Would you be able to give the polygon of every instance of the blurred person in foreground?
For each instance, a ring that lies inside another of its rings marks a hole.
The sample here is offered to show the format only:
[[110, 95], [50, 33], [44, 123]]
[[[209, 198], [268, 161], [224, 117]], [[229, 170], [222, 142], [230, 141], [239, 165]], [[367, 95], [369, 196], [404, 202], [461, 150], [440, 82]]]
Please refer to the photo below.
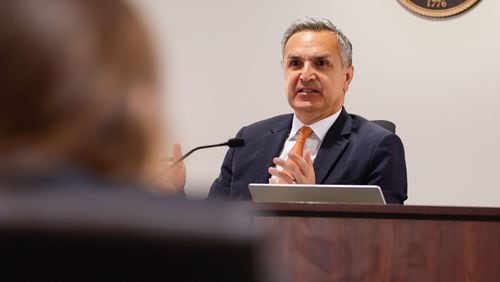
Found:
[[352, 62], [352, 46], [348, 38], [327, 19], [304, 17], [294, 22], [286, 31], [282, 40], [282, 64], [288, 102], [293, 110], [293, 114], [287, 114], [260, 121], [244, 127], [238, 132], [237, 137], [245, 138], [245, 147], [229, 149], [224, 160], [219, 177], [214, 182], [210, 190], [209, 198], [221, 197], [230, 199], [245, 200], [251, 199], [248, 187], [249, 183], [291, 184], [333, 184], [376, 185], [380, 186], [387, 202], [402, 204], [407, 198], [407, 178], [403, 144], [397, 135], [357, 115], [349, 114], [344, 107], [344, 99], [354, 75], [354, 68]]
[[[151, 41], [142, 22], [130, 7], [122, 1], [80, 0], [18, 0], [14, 1], [0, 1], [0, 151], [0, 186], [5, 187], [30, 186], [52, 186], [56, 184], [91, 184], [107, 183], [119, 186], [123, 184], [144, 184], [157, 175], [165, 165], [158, 161], [163, 139], [159, 111], [160, 98], [157, 91], [157, 72]], [[166, 193], [183, 191], [184, 176], [172, 181], [167, 177], [162, 179], [165, 189], [159, 189]], [[184, 175], [184, 168], [182, 164], [172, 169], [170, 173]], [[174, 148], [174, 158], [180, 158], [180, 148], [177, 144]]]
[[[167, 172], [177, 176], [157, 178], [167, 165], [160, 154], [163, 138], [159, 110], [160, 98], [157, 91], [157, 72], [150, 39], [134, 10], [122, 0], [2, 0], [0, 5], [0, 248], [8, 260], [4, 265], [3, 276], [15, 281], [147, 281], [163, 279], [175, 281], [233, 281], [239, 274], [243, 281], [262, 281], [255, 278], [266, 275], [264, 266], [257, 262], [258, 234], [251, 231], [245, 221], [227, 204], [220, 205], [174, 197], [155, 197], [141, 188], [149, 188], [157, 192], [169, 194], [182, 191], [185, 173], [182, 163]], [[219, 271], [220, 261], [227, 261], [228, 270]], [[180, 146], [174, 146], [174, 159], [180, 158]]]

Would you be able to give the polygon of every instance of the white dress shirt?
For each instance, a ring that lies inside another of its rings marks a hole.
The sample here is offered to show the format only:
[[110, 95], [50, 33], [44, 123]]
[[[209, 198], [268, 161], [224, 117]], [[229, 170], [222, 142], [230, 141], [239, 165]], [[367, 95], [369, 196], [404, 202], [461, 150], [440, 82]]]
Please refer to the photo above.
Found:
[[[304, 146], [304, 150], [309, 149], [311, 153], [312, 160], [314, 161], [316, 157], [322, 142], [326, 134], [332, 125], [334, 124], [341, 112], [341, 109], [338, 112], [312, 124], [308, 125], [313, 131], [309, 137], [307, 138]], [[294, 113], [291, 130], [288, 137], [285, 142], [282, 150], [279, 156], [280, 159], [286, 160], [288, 159], [288, 155], [294, 146], [298, 135], [298, 131], [305, 125], [297, 118]], [[270, 180], [271, 183], [274, 183], [277, 179], [274, 175]], [[281, 171], [283, 167], [277, 166], [277, 169]]]

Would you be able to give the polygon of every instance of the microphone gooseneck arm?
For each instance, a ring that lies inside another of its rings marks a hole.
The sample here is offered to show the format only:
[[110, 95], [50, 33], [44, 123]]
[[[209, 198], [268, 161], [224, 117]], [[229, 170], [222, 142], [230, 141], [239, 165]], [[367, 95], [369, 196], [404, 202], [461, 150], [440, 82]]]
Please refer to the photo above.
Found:
[[173, 161], [173, 163], [171, 164], [164, 170], [155, 177], [147, 184], [147, 188], [154, 182], [164, 174], [177, 165], [189, 156], [196, 151], [209, 148], [225, 146], [229, 146], [230, 148], [243, 147], [245, 142], [243, 138], [231, 138], [226, 142], [217, 144], [201, 146], [197, 147], [194, 148], [177, 160], [173, 160], [172, 158], [166, 158], [167, 161]]
[[196, 147], [192, 149], [187, 153], [183, 155], [180, 159], [174, 161], [167, 169], [167, 171], [174, 166], [181, 162], [189, 156], [196, 151], [201, 150], [199, 149], [204, 149], [216, 147], [225, 146], [229, 145], [228, 142], [224, 142], [224, 143], [215, 144]]

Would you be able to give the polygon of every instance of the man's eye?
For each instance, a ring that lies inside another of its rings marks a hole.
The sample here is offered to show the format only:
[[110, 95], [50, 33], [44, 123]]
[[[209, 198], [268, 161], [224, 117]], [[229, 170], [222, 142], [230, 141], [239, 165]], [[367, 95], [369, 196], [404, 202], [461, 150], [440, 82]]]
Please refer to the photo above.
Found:
[[297, 67], [301, 65], [301, 62], [298, 60], [291, 60], [288, 62], [288, 66], [291, 67]]
[[318, 60], [316, 63], [316, 65], [320, 67], [324, 67], [329, 66], [329, 62], [326, 60]]

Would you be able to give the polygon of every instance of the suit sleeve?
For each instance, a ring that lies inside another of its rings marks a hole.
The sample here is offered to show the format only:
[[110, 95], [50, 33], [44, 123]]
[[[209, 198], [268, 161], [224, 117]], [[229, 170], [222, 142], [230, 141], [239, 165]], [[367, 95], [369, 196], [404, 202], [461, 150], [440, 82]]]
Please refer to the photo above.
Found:
[[[223, 161], [219, 177], [214, 181], [211, 187], [208, 195], [208, 199], [230, 199], [231, 195], [231, 189], [233, 174], [233, 159], [235, 151], [234, 147], [227, 150], [227, 152]], [[241, 138], [244, 127], [238, 133], [235, 137]]]
[[380, 186], [382, 190], [387, 203], [402, 204], [407, 198], [407, 175], [403, 144], [400, 138], [396, 134], [391, 134], [383, 137], [379, 142], [375, 148], [370, 159], [370, 171], [368, 184], [376, 185]]

